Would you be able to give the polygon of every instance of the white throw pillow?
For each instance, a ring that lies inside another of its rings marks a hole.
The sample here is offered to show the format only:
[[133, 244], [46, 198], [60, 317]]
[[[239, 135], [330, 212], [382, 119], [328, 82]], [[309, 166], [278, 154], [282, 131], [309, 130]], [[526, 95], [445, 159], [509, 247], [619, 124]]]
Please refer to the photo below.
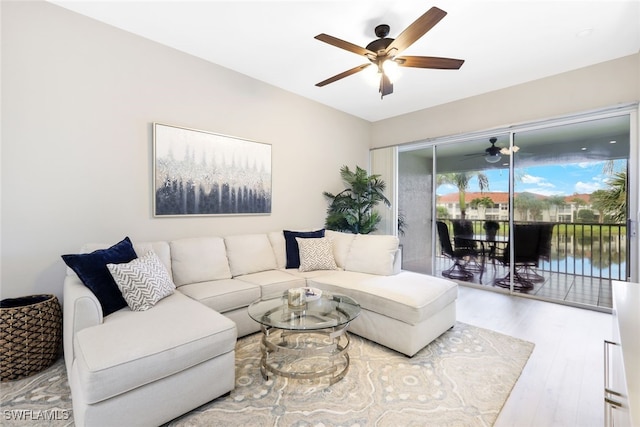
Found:
[[107, 267], [115, 281], [129, 307], [135, 311], [144, 311], [153, 307], [157, 302], [174, 293], [175, 286], [166, 268], [157, 256], [153, 251], [149, 251], [142, 257], [135, 259], [128, 263], [114, 264], [107, 264]]
[[399, 241], [397, 237], [389, 235], [368, 235], [358, 234], [354, 238], [345, 262], [345, 270], [388, 276], [394, 274], [393, 267], [395, 256], [398, 249]]
[[299, 271], [304, 272], [319, 270], [333, 270], [337, 269], [333, 254], [333, 249], [331, 240], [327, 238], [296, 238], [299, 248], [300, 262]]
[[269, 270], [276, 269], [277, 267], [275, 255], [267, 234], [249, 234], [245, 235], [228, 236], [224, 238], [231, 273], [233, 277], [253, 273]]

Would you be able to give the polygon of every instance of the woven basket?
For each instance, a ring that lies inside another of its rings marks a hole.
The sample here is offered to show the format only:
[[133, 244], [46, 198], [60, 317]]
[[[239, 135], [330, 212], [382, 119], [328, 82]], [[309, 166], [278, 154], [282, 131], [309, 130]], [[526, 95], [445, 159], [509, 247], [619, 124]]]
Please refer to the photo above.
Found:
[[16, 380], [36, 373], [52, 365], [60, 354], [62, 331], [62, 310], [55, 295], [34, 295], [17, 298], [0, 300], [0, 381]]

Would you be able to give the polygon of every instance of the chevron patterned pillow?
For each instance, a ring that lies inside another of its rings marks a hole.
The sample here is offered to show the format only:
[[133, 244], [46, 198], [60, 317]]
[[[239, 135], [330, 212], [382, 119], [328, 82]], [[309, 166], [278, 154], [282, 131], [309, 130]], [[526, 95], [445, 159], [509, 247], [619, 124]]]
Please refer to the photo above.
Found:
[[319, 270], [335, 270], [337, 267], [333, 253], [332, 241], [329, 239], [324, 237], [320, 238], [303, 238], [295, 237], [298, 243], [300, 262], [299, 271], [304, 272]]
[[129, 263], [113, 264], [106, 264], [109, 270], [129, 307], [135, 311], [144, 311], [149, 309], [162, 299], [172, 294], [175, 290], [175, 286], [166, 268], [157, 256], [153, 251], [149, 251], [142, 257], [135, 259]]

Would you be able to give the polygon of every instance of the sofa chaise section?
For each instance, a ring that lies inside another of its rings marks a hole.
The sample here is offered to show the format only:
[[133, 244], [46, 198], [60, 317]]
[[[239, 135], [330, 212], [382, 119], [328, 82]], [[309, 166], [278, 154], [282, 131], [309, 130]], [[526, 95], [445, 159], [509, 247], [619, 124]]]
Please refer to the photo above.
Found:
[[405, 271], [389, 276], [383, 276], [351, 271], [338, 271], [333, 273], [307, 279], [309, 285], [320, 289], [347, 294], [355, 299], [362, 307], [361, 315], [351, 323], [349, 330], [356, 334], [407, 355], [412, 356], [455, 324], [456, 314], [457, 285], [451, 281], [421, 274]]
[[[236, 332], [235, 324], [229, 319], [177, 291], [161, 301], [151, 310], [139, 312], [124, 308], [102, 319], [99, 303], [91, 300], [95, 297], [74, 276], [68, 276], [65, 282], [65, 314], [75, 315], [76, 319], [66, 318], [71, 325], [75, 320], [86, 325], [75, 332], [72, 342], [65, 346], [74, 357], [65, 356], [72, 394], [75, 426], [159, 425], [232, 390], [235, 385], [234, 367]], [[101, 319], [96, 325], [88, 326], [87, 319]], [[67, 301], [79, 309], [74, 311], [69, 308]]]
[[[332, 241], [333, 255], [339, 269], [303, 272], [293, 269], [285, 269], [291, 274], [305, 278], [307, 286], [315, 287], [326, 291], [345, 294], [355, 299], [362, 307], [361, 315], [350, 324], [349, 331], [411, 357], [420, 350], [455, 324], [456, 314], [457, 284], [449, 280], [428, 275], [401, 270], [401, 258], [397, 237], [381, 235], [357, 235], [326, 230], [326, 236]], [[284, 245], [279, 236], [273, 232], [270, 236], [277, 259], [283, 259]]]

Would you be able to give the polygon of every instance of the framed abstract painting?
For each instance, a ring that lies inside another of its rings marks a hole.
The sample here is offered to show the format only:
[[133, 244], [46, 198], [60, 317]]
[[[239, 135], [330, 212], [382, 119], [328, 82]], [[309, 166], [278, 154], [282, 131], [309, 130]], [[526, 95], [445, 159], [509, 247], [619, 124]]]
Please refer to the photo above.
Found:
[[153, 123], [153, 212], [155, 217], [224, 215], [266, 215], [271, 213], [271, 145], [267, 144], [205, 131], [157, 123]]

